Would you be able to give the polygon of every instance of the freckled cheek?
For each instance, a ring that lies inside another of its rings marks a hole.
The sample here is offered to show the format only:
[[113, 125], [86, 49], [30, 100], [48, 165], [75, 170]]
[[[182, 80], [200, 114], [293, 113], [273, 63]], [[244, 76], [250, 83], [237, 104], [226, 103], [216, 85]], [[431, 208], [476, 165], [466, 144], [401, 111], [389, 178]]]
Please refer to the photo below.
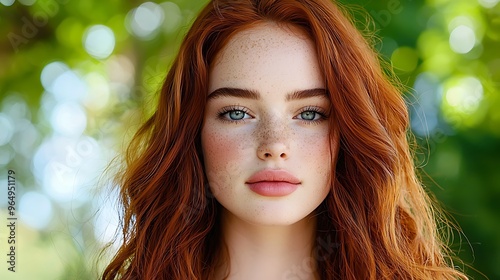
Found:
[[331, 161], [331, 157], [330, 140], [328, 134], [316, 134], [308, 137], [302, 138], [298, 147], [302, 158], [306, 162], [310, 163], [309, 167], [310, 166], [315, 169], [315, 173], [320, 173], [318, 174], [327, 176], [330, 172]]
[[242, 141], [242, 137], [236, 137], [235, 135], [212, 132], [208, 132], [204, 134], [203, 148], [205, 155], [205, 160], [209, 162], [214, 165], [220, 166], [239, 158], [243, 148]]
[[202, 132], [202, 142], [206, 173], [213, 188], [215, 184], [227, 185], [238, 180], [243, 170], [244, 162], [245, 158], [248, 158], [248, 149], [244, 148], [250, 146], [244, 135], [230, 130], [222, 129], [204, 129]]

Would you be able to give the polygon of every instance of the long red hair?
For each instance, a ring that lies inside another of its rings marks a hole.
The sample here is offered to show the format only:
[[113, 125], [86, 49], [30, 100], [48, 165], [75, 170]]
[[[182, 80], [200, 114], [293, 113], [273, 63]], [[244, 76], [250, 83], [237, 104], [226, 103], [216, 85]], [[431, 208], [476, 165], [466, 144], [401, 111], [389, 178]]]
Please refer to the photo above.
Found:
[[139, 130], [128, 147], [124, 171], [117, 176], [124, 208], [123, 219], [123, 244], [103, 273], [102, 279], [213, 279], [217, 265], [225, 254], [219, 231], [219, 205], [209, 191], [204, 171], [200, 137], [208, 88], [209, 69], [215, 57], [235, 33], [267, 21], [293, 25], [304, 30], [315, 44], [320, 67], [326, 79], [326, 85], [332, 107], [330, 119], [332, 145], [338, 145], [339, 152], [332, 165], [332, 184], [330, 193], [318, 209], [317, 250], [315, 254], [319, 274], [322, 279], [445, 279], [468, 278], [454, 267], [437, 228], [435, 209], [416, 175], [408, 140], [409, 123], [407, 110], [398, 82], [384, 74], [377, 55], [343, 10], [329, 0], [213, 0], [203, 9], [187, 34], [162, 87], [156, 111]]

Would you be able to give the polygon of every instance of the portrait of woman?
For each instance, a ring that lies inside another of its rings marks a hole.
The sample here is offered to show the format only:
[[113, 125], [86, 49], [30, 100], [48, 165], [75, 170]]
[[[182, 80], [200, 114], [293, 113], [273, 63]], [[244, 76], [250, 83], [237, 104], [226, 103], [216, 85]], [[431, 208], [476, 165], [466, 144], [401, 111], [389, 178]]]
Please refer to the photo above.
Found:
[[123, 207], [123, 243], [103, 273], [102, 279], [444, 279], [467, 279], [443, 236], [447, 225], [415, 171], [408, 112], [402, 93], [402, 86], [382, 62], [370, 43], [356, 27], [348, 13], [331, 0], [246, 0], [242, 1], [212, 0], [201, 12], [188, 32], [161, 88], [155, 111], [139, 130], [129, 146], [123, 171], [117, 175]]

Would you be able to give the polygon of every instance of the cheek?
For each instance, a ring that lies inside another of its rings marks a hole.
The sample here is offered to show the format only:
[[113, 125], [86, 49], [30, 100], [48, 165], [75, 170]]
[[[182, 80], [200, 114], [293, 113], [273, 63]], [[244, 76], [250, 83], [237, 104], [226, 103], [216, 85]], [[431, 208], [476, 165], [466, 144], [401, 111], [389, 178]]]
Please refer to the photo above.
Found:
[[202, 146], [204, 157], [204, 161], [207, 177], [212, 188], [220, 188], [229, 185], [231, 181], [235, 179], [241, 172], [241, 161], [245, 156], [245, 146], [249, 144], [244, 142], [245, 136], [233, 132], [225, 133], [224, 130], [218, 130], [208, 126], [203, 128], [202, 133]]
[[331, 172], [331, 167], [332, 151], [330, 145], [330, 140], [328, 134], [317, 134], [303, 139], [300, 143], [299, 151], [301, 151], [301, 155], [303, 162], [307, 162], [310, 172], [313, 172], [318, 175], [318, 178], [328, 178]]

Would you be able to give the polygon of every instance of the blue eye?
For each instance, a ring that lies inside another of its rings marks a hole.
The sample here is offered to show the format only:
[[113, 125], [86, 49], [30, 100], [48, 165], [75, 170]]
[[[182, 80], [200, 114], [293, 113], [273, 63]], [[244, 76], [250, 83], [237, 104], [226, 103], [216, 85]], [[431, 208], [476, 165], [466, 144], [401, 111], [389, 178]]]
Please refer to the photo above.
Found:
[[237, 123], [244, 121], [245, 119], [249, 119], [253, 117], [250, 115], [245, 107], [235, 106], [229, 106], [231, 107], [222, 108], [218, 113], [218, 118], [223, 121], [227, 121]]
[[244, 118], [246, 113], [244, 111], [240, 110], [233, 110], [226, 113], [228, 114], [228, 115], [231, 120], [240, 120]]
[[314, 106], [309, 106], [304, 108], [303, 108], [299, 114], [294, 117], [294, 118], [298, 119], [307, 124], [314, 124], [319, 123], [327, 119], [327, 115], [324, 109]]
[[305, 111], [301, 113], [300, 116], [303, 120], [316, 120], [316, 117], [320, 115], [316, 112], [312, 111]]

